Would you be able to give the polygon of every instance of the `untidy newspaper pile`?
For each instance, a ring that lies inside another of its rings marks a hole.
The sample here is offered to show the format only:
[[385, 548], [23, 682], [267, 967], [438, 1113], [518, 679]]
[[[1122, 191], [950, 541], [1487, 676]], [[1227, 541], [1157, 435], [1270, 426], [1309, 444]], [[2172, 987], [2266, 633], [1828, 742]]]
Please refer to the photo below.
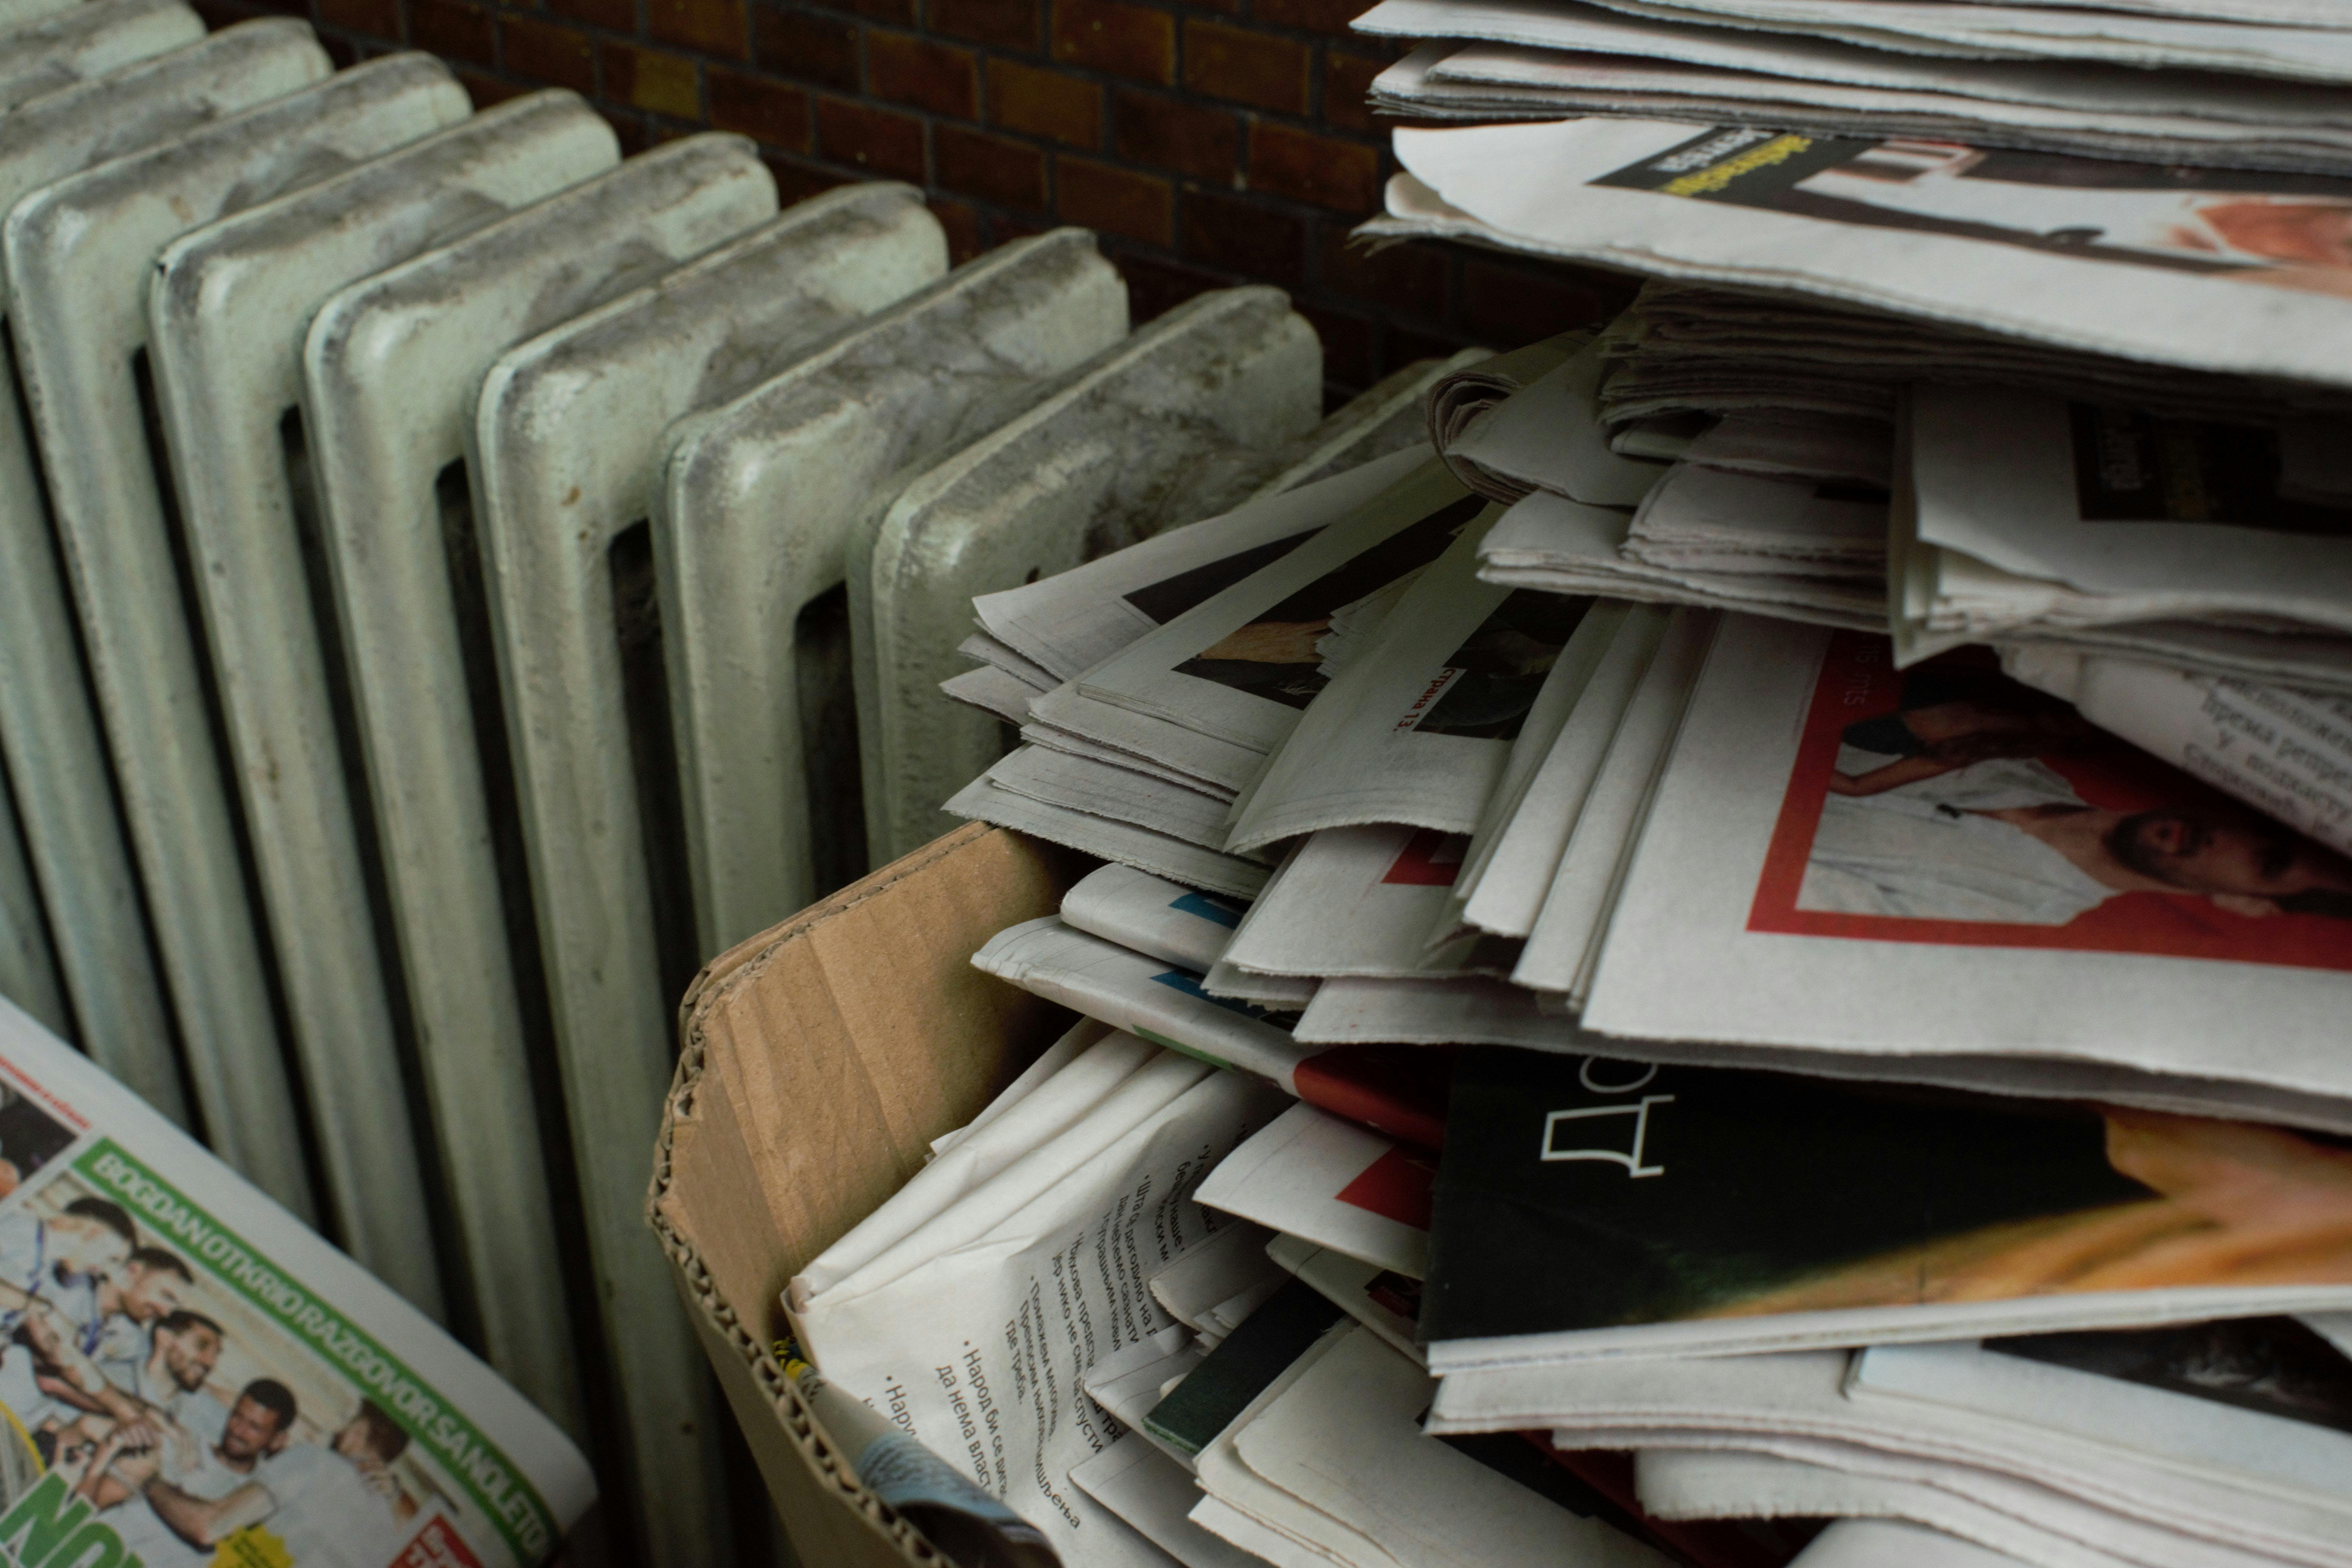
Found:
[[1211, 1564], [1700, 1563], [1705, 1568], [2244, 1568], [2352, 1564], [2352, 1087], [2342, 1024], [2352, 990], [2352, 386], [2340, 350], [2352, 326], [2352, 21], [2317, 0], [2138, 0], [2129, 7], [1799, 0], [1382, 0], [1360, 28], [1423, 41], [1375, 84], [1375, 103], [1437, 123], [1397, 132], [1400, 174], [1369, 239], [1443, 235], [1641, 275], [1623, 314], [1444, 373], [1427, 388], [1425, 440], [1285, 477], [1235, 510], [974, 604], [973, 673], [946, 686], [1018, 726], [1021, 745], [945, 805], [1101, 860], [1053, 916], [1001, 931], [972, 962], [1083, 1020], [887, 1207], [793, 1283], [785, 1302], [808, 1352], [1036, 1527], [1066, 1562]]
[[457, 1342], [21, 1012], [0, 1001], [0, 1553], [22, 1568], [236, 1563], [292, 1568], [527, 1568], [548, 1560], [595, 1496], [589, 1468], [568, 1438]]
[[1885, 630], [1494, 581], [1493, 541], [1521, 508], [1560, 502], [1627, 518], [1688, 459], [1612, 447], [1595, 353], [1615, 328], [1488, 359], [1432, 386], [1433, 439], [976, 604], [974, 653], [1022, 687], [1026, 744], [949, 804], [1102, 858], [1052, 916], [1001, 931], [972, 962], [1083, 1018], [898, 1194], [793, 1281], [783, 1304], [803, 1352], [1078, 1563], [1850, 1563], [1900, 1546], [1910, 1563], [2053, 1567], [2342, 1563], [2352, 1408], [2352, 1082], [2336, 1043], [2352, 942], [2343, 859], [2135, 747], [1973, 646], [1906, 661]]

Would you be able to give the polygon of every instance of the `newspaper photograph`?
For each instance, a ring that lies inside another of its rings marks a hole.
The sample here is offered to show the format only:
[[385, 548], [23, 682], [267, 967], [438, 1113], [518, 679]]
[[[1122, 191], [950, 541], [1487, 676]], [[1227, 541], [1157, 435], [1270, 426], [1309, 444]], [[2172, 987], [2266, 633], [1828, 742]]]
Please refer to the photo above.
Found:
[[421, 1563], [522, 1568], [546, 1561], [595, 1495], [587, 1462], [557, 1428], [440, 1329], [25, 1015], [0, 1000], [0, 1321], [9, 1337], [0, 1359], [0, 1546], [17, 1563], [255, 1565], [258, 1568], [392, 1568]]
[[2352, 969], [2352, 861], [2226, 799], [2093, 725], [2071, 706], [2006, 678], [1992, 658], [1966, 649], [1896, 671], [1884, 640], [1837, 633], [1829, 638], [1772, 849], [1751, 911], [1750, 929], [2201, 957]]
[[[1753, 128], [1698, 129], [1679, 122], [1590, 119], [1552, 123], [1395, 132], [1395, 151], [1412, 178], [1440, 204], [1433, 208], [1392, 184], [1391, 209], [1410, 231], [1476, 233], [1524, 248], [1685, 278], [1796, 290], [1979, 326], [2059, 346], [2192, 368], [2343, 385], [2331, 344], [2352, 315], [2352, 184], [2327, 176], [2173, 168], [1932, 142], [1814, 137]], [[2259, 304], [2236, 296], [2250, 285], [2273, 295]]]
[[[2342, 973], [2352, 965], [2352, 861], [2104, 732], [2066, 704], [2003, 678], [1989, 656], [1964, 653], [1898, 671], [1884, 639], [1734, 616], [1712, 649], [1633, 858], [1582, 1015], [1586, 1027], [1609, 1036], [1774, 1045], [1832, 1052], [2019, 1056], [2082, 1060], [2317, 1095], [2352, 1090], [2352, 1068], [2341, 1049]], [[1934, 1009], [1886, 1009], [1879, 997], [1936, 995]]]
[[2067, 701], [2095, 724], [2338, 851], [2352, 852], [2352, 701], [2343, 697], [2249, 683], [2137, 660], [2086, 657], [2029, 646], [2002, 651], [2002, 670], [2022, 683]]

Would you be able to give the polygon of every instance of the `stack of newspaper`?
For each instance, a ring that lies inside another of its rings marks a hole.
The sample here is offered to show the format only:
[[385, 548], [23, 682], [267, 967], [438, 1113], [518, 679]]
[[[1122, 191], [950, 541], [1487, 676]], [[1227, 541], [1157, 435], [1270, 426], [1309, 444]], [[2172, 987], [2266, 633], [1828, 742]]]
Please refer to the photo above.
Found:
[[[1660, 342], [1749, 344], [1758, 384], [1781, 370], [1748, 297], [1676, 287], [1621, 321], [1461, 368], [1430, 390], [1430, 441], [976, 603], [975, 653], [1022, 688], [1007, 703], [1027, 743], [949, 804], [1105, 859], [1052, 917], [1002, 932], [974, 963], [1090, 1020], [984, 1118], [935, 1196], [963, 1217], [911, 1241], [896, 1219], [793, 1284], [794, 1321], [817, 1363], [870, 1399], [988, 1334], [962, 1383], [1085, 1390], [1083, 1432], [1013, 1439], [1003, 1495], [1080, 1562], [1104, 1539], [1198, 1563], [1513, 1562], [1532, 1528], [1563, 1563], [1652, 1550], [1711, 1564], [1782, 1562], [1801, 1540], [1696, 1522], [1841, 1517], [1805, 1560], [2097, 1566], [2339, 1563], [2352, 1498], [2329, 1468], [2351, 1458], [2352, 1194], [2352, 1072], [2339, 1044], [2352, 939], [2352, 863], [2341, 852], [2352, 726], [2344, 699], [2115, 658], [2041, 626], [2002, 646], [1919, 649], [1885, 620], [1895, 352], [1838, 408], [1612, 401], [1612, 376]], [[1848, 615], [1644, 586], [1643, 572], [1683, 583], [1769, 580], [1881, 607]], [[1560, 515], [1616, 530], [1586, 561], [1507, 553]], [[2044, 359], [2002, 384], [2009, 414], [2067, 377], [2138, 374]], [[2290, 773], [2316, 784], [2261, 806], [2324, 818], [2319, 837], [2229, 796]], [[956, 1387], [913, 1405], [918, 1432], [962, 1434]], [[1906, 405], [1980, 395], [1967, 371], [1900, 391]], [[2168, 762], [2117, 737], [2132, 715], [2174, 726]], [[1421, 1470], [1457, 1489], [1423, 1497], [1394, 1477]]]
[[1296, 483], [1066, 574], [976, 600], [975, 673], [946, 684], [1018, 725], [1024, 744], [946, 805], [1102, 859], [1055, 915], [1000, 932], [973, 962], [1084, 1020], [884, 1214], [793, 1282], [787, 1302], [808, 1352], [996, 1491], [1069, 1562], [1401, 1565], [1513, 1563], [1960, 1568], [2352, 1568], [2352, 15], [2315, 0], [1384, 0], [1360, 26], [1428, 42], [1379, 80], [1380, 103], [1454, 125], [1403, 129], [1380, 238], [1434, 235], [1636, 272], [1647, 280], [1624, 316], [1445, 374], [1427, 395], [1427, 444]]
[[1490, 1564], [1801, 1568], [2338, 1564], [2352, 1536], [2352, 1157], [2326, 1136], [2175, 1112], [1836, 1083], [1825, 1079], [1527, 1050], [1314, 1047], [1273, 1014], [1207, 994], [1255, 911], [1115, 863], [1081, 880], [1056, 916], [1009, 928], [973, 962], [1084, 1016], [889, 1202], [793, 1279], [784, 1304], [800, 1343], [837, 1383], [1000, 1498], [1066, 1563], [1223, 1568]]

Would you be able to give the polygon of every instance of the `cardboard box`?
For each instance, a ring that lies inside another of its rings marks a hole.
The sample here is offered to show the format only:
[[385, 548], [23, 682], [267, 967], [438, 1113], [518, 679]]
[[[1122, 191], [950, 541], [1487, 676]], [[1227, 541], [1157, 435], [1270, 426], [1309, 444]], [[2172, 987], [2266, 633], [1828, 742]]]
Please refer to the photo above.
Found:
[[688, 1310], [801, 1562], [809, 1568], [868, 1568], [944, 1562], [912, 1529], [864, 1489], [772, 1354], [786, 1281], [920, 1168], [930, 1140], [969, 1121], [1066, 1026], [1072, 1015], [971, 969], [969, 955], [1003, 927], [1049, 913], [1089, 862], [1003, 830], [975, 824], [951, 833], [721, 955], [703, 971], [681, 1005], [681, 1054], [657, 1148], [648, 1216], [673, 1264]]

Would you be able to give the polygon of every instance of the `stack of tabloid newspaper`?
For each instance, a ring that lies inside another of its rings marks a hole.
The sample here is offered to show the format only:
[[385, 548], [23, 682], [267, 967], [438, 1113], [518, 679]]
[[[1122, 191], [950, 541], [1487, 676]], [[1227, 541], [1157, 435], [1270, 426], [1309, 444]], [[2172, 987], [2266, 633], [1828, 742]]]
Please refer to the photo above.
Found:
[[[1745, 614], [1507, 563], [1501, 548], [1530, 510], [1613, 524], [1612, 560], [1670, 485], [1794, 491], [1797, 504], [1694, 506], [1641, 538], [1664, 574], [1735, 575], [1767, 550], [1805, 584], [1884, 579], [1887, 426], [1860, 411], [1760, 416], [1651, 404], [1612, 425], [1608, 377], [1647, 321], [1560, 339], [1471, 365], [1431, 389], [1431, 440], [975, 604], [973, 654], [1020, 689], [992, 695], [1025, 742], [949, 805], [1102, 858], [1053, 916], [1000, 932], [973, 963], [1083, 1020], [877, 1215], [793, 1279], [784, 1305], [815, 1364], [1010, 1505], [1066, 1563], [1308, 1565], [1771, 1563], [2211, 1568], [2352, 1564], [2352, 1060], [2344, 1051], [2352, 861], [2116, 737], [1975, 645], [1926, 655], [1832, 615]], [[2269, 752], [2337, 700], [2207, 678], [2207, 721], [2273, 726]], [[2045, 687], [2127, 668], [2037, 635], [2010, 651]], [[1653, 302], [1685, 333], [1709, 301], [1676, 293]], [[1863, 509], [1864, 523], [1815, 527], [1828, 504]]]
[[975, 604], [977, 671], [947, 686], [1018, 725], [1022, 745], [946, 805], [1102, 858], [1054, 917], [1000, 932], [973, 962], [1086, 1019], [878, 1216], [793, 1282], [787, 1306], [818, 1363], [971, 1471], [1071, 1561], [1378, 1567], [1532, 1563], [1830, 1568], [2352, 1568], [2352, 11], [2315, 0], [2118, 0], [2110, 7], [1893, 0], [1384, 0], [1361, 26], [1429, 40], [1377, 86], [1389, 108], [1488, 125], [1402, 131], [1383, 236], [1446, 235], [1644, 274], [1625, 315], [1449, 373], [1428, 394], [1426, 440]]
[[595, 1496], [589, 1467], [566, 1436], [448, 1335], [30, 1018], [0, 999], [0, 1547], [6, 1563], [33, 1568], [531, 1568], [551, 1558]]

